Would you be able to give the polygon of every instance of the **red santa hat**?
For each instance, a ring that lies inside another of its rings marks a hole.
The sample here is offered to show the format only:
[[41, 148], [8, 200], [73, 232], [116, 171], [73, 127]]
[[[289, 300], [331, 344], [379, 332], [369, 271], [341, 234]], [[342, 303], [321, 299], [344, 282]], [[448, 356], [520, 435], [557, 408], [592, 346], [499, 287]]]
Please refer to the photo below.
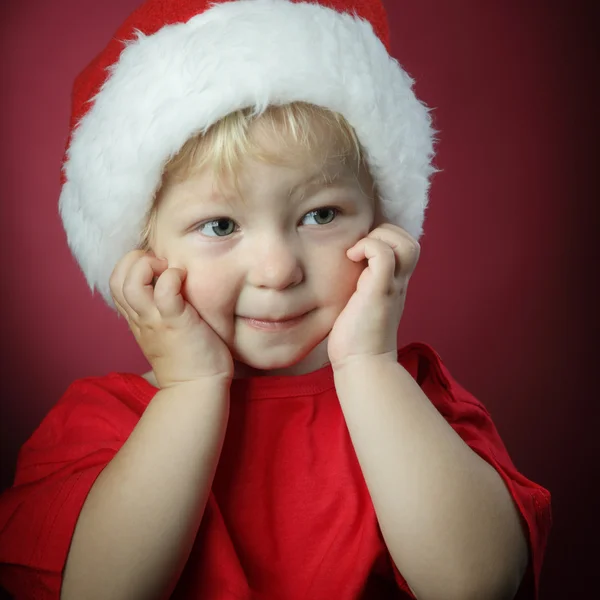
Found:
[[148, 0], [127, 19], [107, 46], [75, 80], [70, 134], [65, 156], [59, 206], [69, 245], [92, 290], [98, 289], [109, 305], [113, 306], [109, 285], [110, 273], [123, 255], [136, 247], [167, 160], [176, 154], [190, 137], [206, 129], [233, 111], [249, 107], [263, 108], [301, 100], [342, 114], [357, 132], [379, 192], [383, 217], [407, 230], [416, 240], [421, 236], [432, 167], [434, 134], [428, 109], [414, 96], [412, 79], [391, 56], [387, 19], [381, 0], [216, 0]]

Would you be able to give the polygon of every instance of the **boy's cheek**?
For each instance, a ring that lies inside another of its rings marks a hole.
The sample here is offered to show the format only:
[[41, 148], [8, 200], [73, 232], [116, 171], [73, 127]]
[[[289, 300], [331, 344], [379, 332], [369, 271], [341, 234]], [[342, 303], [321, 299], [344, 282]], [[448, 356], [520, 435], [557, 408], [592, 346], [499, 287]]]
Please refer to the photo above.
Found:
[[356, 289], [358, 281], [366, 265], [364, 262], [356, 263], [344, 256], [344, 259], [337, 264], [332, 266], [332, 270], [324, 277], [327, 282], [331, 302], [337, 305], [340, 310], [344, 307]]
[[182, 293], [184, 298], [199, 314], [206, 322], [226, 343], [233, 338], [234, 326], [235, 298], [220, 285], [217, 277], [211, 281], [210, 279], [198, 279], [192, 276], [184, 282]]
[[221, 275], [217, 273], [212, 273], [206, 270], [199, 272], [192, 269], [188, 269], [186, 278], [183, 285], [183, 294], [185, 299], [198, 309], [213, 312], [217, 311], [229, 303], [227, 283]]

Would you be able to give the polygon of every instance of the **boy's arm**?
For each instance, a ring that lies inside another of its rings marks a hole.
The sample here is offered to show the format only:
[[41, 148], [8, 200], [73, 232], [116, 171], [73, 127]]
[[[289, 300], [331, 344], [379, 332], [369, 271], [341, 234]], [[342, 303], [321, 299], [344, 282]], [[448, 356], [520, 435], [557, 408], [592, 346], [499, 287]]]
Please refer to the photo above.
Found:
[[218, 462], [229, 416], [229, 380], [208, 380], [201, 382], [188, 383], [158, 391], [129, 438], [100, 475], [90, 491], [79, 517], [67, 559], [61, 594], [63, 600], [87, 599], [158, 599], [168, 597], [175, 586], [189, 555], [201, 521]]
[[471, 598], [502, 599], [514, 598], [527, 565], [528, 551], [518, 512], [504, 483], [494, 468], [469, 448], [435, 408], [410, 374], [399, 363], [373, 357], [334, 372], [336, 388], [352, 441], [371, 496], [386, 545], [394, 562], [419, 600], [443, 598], [466, 600]]

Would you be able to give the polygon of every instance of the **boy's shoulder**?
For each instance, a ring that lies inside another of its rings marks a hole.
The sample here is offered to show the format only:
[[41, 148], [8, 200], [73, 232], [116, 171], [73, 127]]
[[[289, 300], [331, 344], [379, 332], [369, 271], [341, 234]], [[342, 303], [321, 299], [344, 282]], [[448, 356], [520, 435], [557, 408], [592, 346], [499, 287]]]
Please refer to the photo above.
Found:
[[483, 403], [479, 400], [460, 383], [450, 371], [444, 362], [441, 356], [431, 345], [424, 342], [412, 342], [398, 350], [398, 362], [406, 368], [429, 398], [432, 403], [444, 414], [453, 406], [460, 405], [466, 405], [489, 414]]
[[43, 476], [55, 473], [58, 466], [81, 460], [85, 461], [116, 452], [130, 435], [153, 396], [151, 385], [138, 374], [111, 372], [105, 375], [80, 378], [73, 381], [50, 409], [21, 448], [19, 453], [16, 483], [22, 484], [39, 480]]
[[104, 375], [83, 377], [72, 381], [50, 411], [56, 415], [64, 415], [71, 419], [76, 415], [91, 418], [112, 415], [130, 415], [134, 418], [140, 417], [157, 391], [150, 382], [141, 375], [125, 372], [110, 372]]
[[442, 358], [432, 346], [424, 342], [416, 341], [408, 344], [398, 349], [398, 362], [411, 373], [416, 381], [421, 385], [429, 379], [434, 378], [446, 388], [449, 384], [449, 373], [442, 362]]
[[65, 396], [76, 394], [89, 395], [101, 395], [106, 394], [124, 396], [133, 396], [143, 400], [145, 402], [151, 397], [156, 390], [153, 384], [152, 373], [146, 373], [141, 375], [129, 372], [122, 372], [112, 371], [103, 375], [87, 376], [73, 380], [68, 386], [65, 392]]

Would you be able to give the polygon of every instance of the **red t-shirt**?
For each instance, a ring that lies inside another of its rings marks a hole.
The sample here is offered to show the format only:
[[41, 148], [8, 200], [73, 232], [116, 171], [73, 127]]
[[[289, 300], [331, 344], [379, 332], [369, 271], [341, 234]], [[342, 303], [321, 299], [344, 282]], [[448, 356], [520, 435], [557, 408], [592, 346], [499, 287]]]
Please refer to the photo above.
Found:
[[[329, 366], [307, 375], [233, 380], [231, 388], [231, 408], [227, 433], [209, 500], [194, 547], [172, 598], [214, 600], [374, 599], [413, 598], [404, 579], [393, 564], [384, 543], [335, 391], [333, 373]], [[16, 599], [59, 599], [63, 568], [79, 512], [95, 479], [127, 439], [157, 390], [139, 375], [112, 372], [108, 376], [75, 380], [20, 451], [14, 486], [0, 497], [0, 582]], [[531, 553], [530, 567], [518, 598], [534, 598], [551, 521], [549, 493], [516, 471], [485, 407], [452, 378], [433, 349], [417, 342], [398, 351], [399, 360], [462, 439], [500, 473], [522, 515]]]

